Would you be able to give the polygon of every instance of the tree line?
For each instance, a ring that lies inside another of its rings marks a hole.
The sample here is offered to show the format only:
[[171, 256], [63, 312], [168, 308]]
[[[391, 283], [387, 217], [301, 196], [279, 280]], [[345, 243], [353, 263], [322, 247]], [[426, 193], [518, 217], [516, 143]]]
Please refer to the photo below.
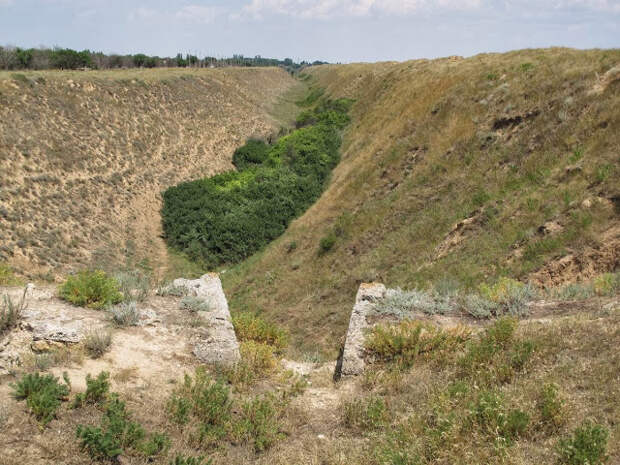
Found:
[[246, 57], [242, 55], [236, 55], [226, 58], [219, 58], [206, 56], [201, 58], [195, 55], [178, 53], [175, 57], [167, 57], [151, 56], [140, 53], [131, 55], [107, 54], [85, 50], [79, 51], [67, 48], [24, 48], [8, 46], [0, 47], [0, 69], [7, 70], [77, 69], [101, 69], [175, 67], [222, 67], [231, 66], [254, 67], [266, 67], [277, 66], [285, 68], [291, 73], [307, 66], [325, 64], [326, 62], [318, 61], [310, 62], [306, 61], [296, 62], [289, 58], [283, 60], [272, 58], [265, 58], [258, 55], [254, 57]]

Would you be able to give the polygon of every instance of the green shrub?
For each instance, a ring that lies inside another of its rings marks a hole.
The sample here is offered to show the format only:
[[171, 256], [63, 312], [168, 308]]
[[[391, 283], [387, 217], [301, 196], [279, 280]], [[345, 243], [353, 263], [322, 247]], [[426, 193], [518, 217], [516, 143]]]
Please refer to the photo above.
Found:
[[230, 426], [232, 411], [232, 401], [229, 389], [220, 381], [214, 381], [208, 374], [204, 368], [200, 367], [196, 369], [194, 378], [186, 374], [183, 386], [173, 391], [168, 403], [168, 410], [175, 422], [181, 424], [187, 424], [191, 416], [200, 423], [201, 439], [216, 440], [221, 439], [226, 433]]
[[168, 296], [183, 297], [188, 295], [188, 289], [184, 286], [175, 286], [172, 284], [165, 284], [158, 287], [157, 292], [156, 290], [156, 295], [166, 297], [164, 296]]
[[170, 438], [166, 434], [160, 433], [153, 433], [149, 438], [149, 439], [140, 446], [140, 451], [148, 458], [156, 456], [165, 452], [168, 450], [171, 444]]
[[22, 284], [21, 280], [16, 277], [13, 271], [10, 266], [4, 263], [0, 263], [0, 286], [11, 286], [18, 285]]
[[249, 139], [245, 145], [239, 148], [234, 152], [232, 161], [235, 167], [239, 170], [244, 170], [253, 165], [261, 165], [267, 158], [269, 150], [269, 146], [264, 141], [255, 139]]
[[350, 428], [358, 428], [366, 430], [375, 430], [383, 427], [389, 422], [389, 413], [387, 405], [383, 399], [379, 397], [371, 397], [364, 399], [356, 399], [343, 402], [342, 420], [344, 425]]
[[78, 425], [76, 435], [80, 442], [80, 446], [81, 450], [88, 452], [91, 457], [95, 460], [104, 461], [109, 461], [114, 460], [123, 453], [119, 439], [110, 431], [105, 431], [98, 427]]
[[529, 426], [530, 418], [527, 413], [517, 409], [506, 411], [503, 402], [503, 398], [499, 393], [492, 391], [482, 391], [477, 397], [475, 401], [470, 407], [471, 420], [483, 429], [487, 434], [494, 436], [499, 435], [509, 441], [516, 439], [524, 434]]
[[109, 331], [101, 330], [92, 330], [87, 332], [83, 341], [84, 346], [88, 354], [95, 359], [102, 357], [110, 348], [112, 341], [112, 336]]
[[241, 418], [237, 421], [234, 427], [236, 437], [244, 439], [248, 442], [253, 443], [255, 451], [260, 452], [269, 448], [283, 436], [280, 432], [280, 426], [278, 420], [278, 412], [272, 400], [267, 398], [264, 399], [256, 398], [250, 401], [246, 402], [242, 405]]
[[421, 356], [430, 356], [434, 351], [445, 350], [453, 350], [463, 344], [469, 337], [469, 332], [459, 328], [447, 330], [442, 330], [432, 325], [417, 321], [405, 320], [395, 325], [376, 325], [367, 337], [365, 343], [365, 349], [381, 361], [388, 362], [394, 361], [405, 367], [409, 367]]
[[333, 248], [336, 243], [337, 239], [336, 235], [332, 232], [330, 232], [320, 240], [319, 245], [319, 250], [318, 252], [319, 256], [323, 256], [333, 249]]
[[237, 155], [239, 171], [230, 172], [172, 187], [164, 192], [164, 205], [162, 210], [163, 226], [168, 243], [192, 259], [200, 261], [209, 266], [238, 262], [248, 257], [282, 234], [293, 219], [301, 214], [320, 196], [331, 171], [339, 160], [339, 149], [341, 142], [339, 131], [350, 121], [346, 113], [350, 105], [346, 100], [324, 101], [313, 110], [315, 124], [297, 130], [280, 138], [274, 145], [267, 147], [256, 141], [247, 143]]
[[96, 378], [92, 378], [90, 374], [87, 374], [86, 381], [87, 388], [85, 392], [77, 394], [72, 405], [75, 408], [80, 407], [86, 404], [99, 404], [107, 400], [109, 395], [110, 382], [109, 381], [109, 372], [102, 371]]
[[123, 300], [123, 296], [120, 291], [118, 282], [115, 278], [108, 276], [104, 271], [83, 271], [71, 276], [60, 286], [59, 291], [60, 297], [76, 305], [96, 309], [104, 308], [105, 306], [117, 304]]
[[586, 421], [578, 428], [573, 433], [571, 437], [560, 440], [558, 446], [558, 451], [560, 455], [560, 463], [568, 465], [599, 465], [606, 461], [606, 452], [609, 433], [604, 426]]
[[181, 310], [187, 311], [191, 313], [196, 313], [202, 311], [207, 312], [212, 310], [212, 306], [209, 301], [199, 297], [187, 296], [181, 299], [179, 306]]
[[274, 347], [276, 353], [280, 353], [285, 349], [288, 344], [288, 333], [282, 328], [273, 323], [269, 322], [257, 315], [252, 313], [247, 312], [237, 314], [232, 317], [232, 321], [238, 341], [253, 341], [270, 345]]
[[21, 320], [23, 311], [27, 308], [26, 300], [27, 288], [23, 292], [21, 299], [17, 303], [13, 302], [9, 295], [3, 295], [2, 307], [0, 309], [0, 336], [5, 332], [10, 330], [18, 326], [20, 320]]
[[597, 277], [593, 280], [593, 288], [597, 295], [606, 296], [612, 296], [620, 293], [620, 272], [615, 273], [606, 273], [601, 275]]
[[131, 415], [124, 402], [120, 400], [116, 394], [111, 394], [107, 402], [100, 427], [78, 425], [76, 433], [77, 437], [80, 441], [80, 448], [88, 453], [94, 460], [105, 461], [115, 460], [126, 449], [132, 449], [148, 457], [164, 453], [170, 445], [170, 441], [167, 435], [158, 433], [148, 436], [145, 430], [139, 423], [132, 421]]
[[546, 426], [558, 427], [564, 423], [565, 419], [563, 414], [564, 410], [564, 402], [558, 393], [559, 388], [556, 384], [548, 383], [543, 385], [538, 403], [538, 408], [540, 412], [542, 422]]
[[251, 340], [241, 341], [240, 350], [242, 359], [253, 374], [255, 378], [259, 378], [264, 377], [273, 371], [276, 367], [277, 361], [274, 355], [274, 347], [265, 343]]
[[69, 388], [66, 376], [65, 379], [66, 384], [61, 384], [57, 378], [52, 375], [41, 375], [37, 373], [24, 375], [16, 384], [11, 386], [13, 389], [13, 397], [18, 400], [26, 400], [26, 404], [33, 414], [42, 425], [46, 425], [56, 416], [56, 412], [60, 405], [62, 400], [66, 399], [69, 393]]

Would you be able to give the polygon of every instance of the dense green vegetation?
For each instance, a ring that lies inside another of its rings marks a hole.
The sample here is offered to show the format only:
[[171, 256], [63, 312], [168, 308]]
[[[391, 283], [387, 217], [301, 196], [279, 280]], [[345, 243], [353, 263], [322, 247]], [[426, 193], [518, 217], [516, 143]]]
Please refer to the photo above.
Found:
[[349, 122], [348, 112], [351, 102], [345, 99], [322, 101], [302, 113], [298, 120], [297, 129], [282, 137], [271, 146], [253, 139], [236, 151], [233, 160], [239, 171], [223, 173], [210, 178], [184, 183], [169, 189], [164, 193], [163, 226], [169, 245], [187, 254], [191, 259], [203, 262], [208, 266], [239, 262], [254, 253], [284, 232], [291, 220], [304, 212], [321, 195], [331, 170], [339, 162], [340, 132]]

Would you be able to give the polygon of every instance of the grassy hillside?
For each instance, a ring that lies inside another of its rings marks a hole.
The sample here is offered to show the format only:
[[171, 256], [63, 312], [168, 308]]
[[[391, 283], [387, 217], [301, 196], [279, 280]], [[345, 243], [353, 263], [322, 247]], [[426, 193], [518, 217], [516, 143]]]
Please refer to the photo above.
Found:
[[293, 103], [302, 86], [280, 69], [229, 69], [222, 70], [198, 70], [168, 69], [116, 71], [0, 73], [0, 262], [7, 261], [19, 271], [32, 277], [53, 276], [94, 263], [99, 267], [128, 260], [136, 262], [145, 259], [155, 268], [166, 266], [170, 260], [161, 236], [160, 192], [171, 185], [230, 169], [233, 150], [251, 136], [267, 136], [294, 120]]
[[[289, 327], [301, 351], [335, 350], [341, 343], [358, 283], [375, 280], [406, 288], [441, 282], [469, 288], [507, 276], [544, 285], [582, 280], [618, 268], [620, 244], [620, 163], [620, 95], [619, 50], [595, 51], [548, 49], [412, 62], [320, 66], [309, 71], [314, 86], [326, 88], [328, 96], [354, 98], [353, 121], [345, 133], [341, 159], [328, 188], [318, 202], [290, 226], [286, 233], [262, 252], [224, 274], [224, 283], [233, 311], [258, 310]], [[336, 239], [330, 252], [319, 254], [321, 239]]]

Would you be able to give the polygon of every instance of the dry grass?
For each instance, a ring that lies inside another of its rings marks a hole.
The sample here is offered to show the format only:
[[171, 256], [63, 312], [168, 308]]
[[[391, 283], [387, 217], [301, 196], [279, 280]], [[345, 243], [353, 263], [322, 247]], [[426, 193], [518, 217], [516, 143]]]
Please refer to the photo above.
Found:
[[275, 132], [290, 118], [289, 92], [299, 92], [298, 84], [284, 71], [277, 69], [231, 69], [222, 70], [189, 70], [169, 69], [79, 72], [47, 71], [23, 73], [24, 79], [15, 79], [12, 73], [0, 73], [0, 136], [2, 140], [0, 184], [11, 187], [0, 192], [0, 262], [7, 261], [19, 272], [31, 278], [53, 278], [57, 274], [94, 264], [98, 267], [113, 268], [115, 264], [129, 262], [154, 268], [163, 276], [166, 266], [186, 270], [193, 268], [177, 256], [170, 257], [161, 238], [160, 192], [169, 186], [233, 168], [231, 161], [233, 150], [251, 136], [266, 136]]
[[[404, 288], [426, 287], [447, 277], [470, 289], [503, 276], [552, 284], [589, 278], [618, 266], [620, 243], [618, 220], [620, 174], [616, 149], [620, 144], [620, 88], [616, 80], [601, 94], [590, 93], [601, 75], [620, 62], [620, 51], [550, 49], [481, 55], [463, 60], [438, 59], [395, 63], [336, 65], [312, 68], [313, 83], [327, 88], [328, 95], [354, 97], [353, 121], [345, 133], [342, 159], [321, 199], [289, 228], [285, 235], [258, 254], [222, 276], [232, 311], [259, 311], [291, 329], [292, 345], [303, 351], [316, 350], [317, 346], [334, 358], [347, 324], [351, 305], [360, 282], [379, 281]], [[317, 258], [321, 239], [331, 234], [337, 239], [330, 251]], [[550, 220], [562, 228], [552, 233], [539, 228]], [[567, 267], [557, 260], [571, 254]]]
[[[620, 342], [620, 314], [616, 311], [595, 310], [575, 315], [504, 326], [494, 332], [477, 334], [465, 345], [446, 346], [438, 360], [431, 351], [407, 367], [387, 361], [371, 366], [362, 377], [335, 383], [318, 381], [319, 372], [315, 372], [307, 392], [300, 395], [295, 389], [296, 380], [277, 370], [270, 376], [257, 381], [250, 390], [232, 387], [231, 394], [238, 406], [253, 398], [276, 393], [279, 437], [266, 451], [256, 452], [252, 443], [223, 440], [214, 444], [198, 441], [195, 432], [199, 425], [193, 419], [187, 425], [177, 425], [166, 409], [168, 399], [149, 385], [144, 392], [128, 389], [121, 394], [133, 416], [147, 431], [163, 431], [171, 438], [172, 446], [166, 455], [151, 460], [132, 453], [125, 457], [132, 464], [167, 464], [176, 454], [212, 456], [215, 464], [336, 465], [353, 463], [364, 465], [404, 464], [501, 463], [512, 465], [557, 462], [556, 447], [561, 438], [566, 438], [587, 419], [603, 426], [610, 433], [607, 445], [608, 464], [620, 460], [620, 428], [616, 421], [620, 414], [620, 392], [617, 381], [618, 354], [616, 348]], [[10, 399], [4, 408], [13, 412], [0, 438], [0, 450], [7, 465], [27, 462], [36, 465], [52, 462], [70, 465], [88, 463], [85, 454], [78, 449], [75, 432], [76, 424], [96, 424], [102, 411], [89, 406], [73, 410], [65, 403], [48, 429], [40, 430], [24, 406]], [[470, 371], [464, 369], [473, 347], [484, 347], [490, 355], [477, 357], [477, 365]], [[526, 341], [533, 345], [532, 355], [521, 363], [515, 363], [515, 352]], [[509, 414], [516, 411], [524, 413], [527, 418], [524, 428], [518, 421], [507, 424], [497, 413]], [[117, 388], [136, 376], [135, 369], [127, 369], [114, 378]], [[504, 363], [510, 363], [513, 371], [508, 377]], [[299, 397], [289, 397], [294, 391]], [[181, 387], [180, 375], [176, 385]]]

